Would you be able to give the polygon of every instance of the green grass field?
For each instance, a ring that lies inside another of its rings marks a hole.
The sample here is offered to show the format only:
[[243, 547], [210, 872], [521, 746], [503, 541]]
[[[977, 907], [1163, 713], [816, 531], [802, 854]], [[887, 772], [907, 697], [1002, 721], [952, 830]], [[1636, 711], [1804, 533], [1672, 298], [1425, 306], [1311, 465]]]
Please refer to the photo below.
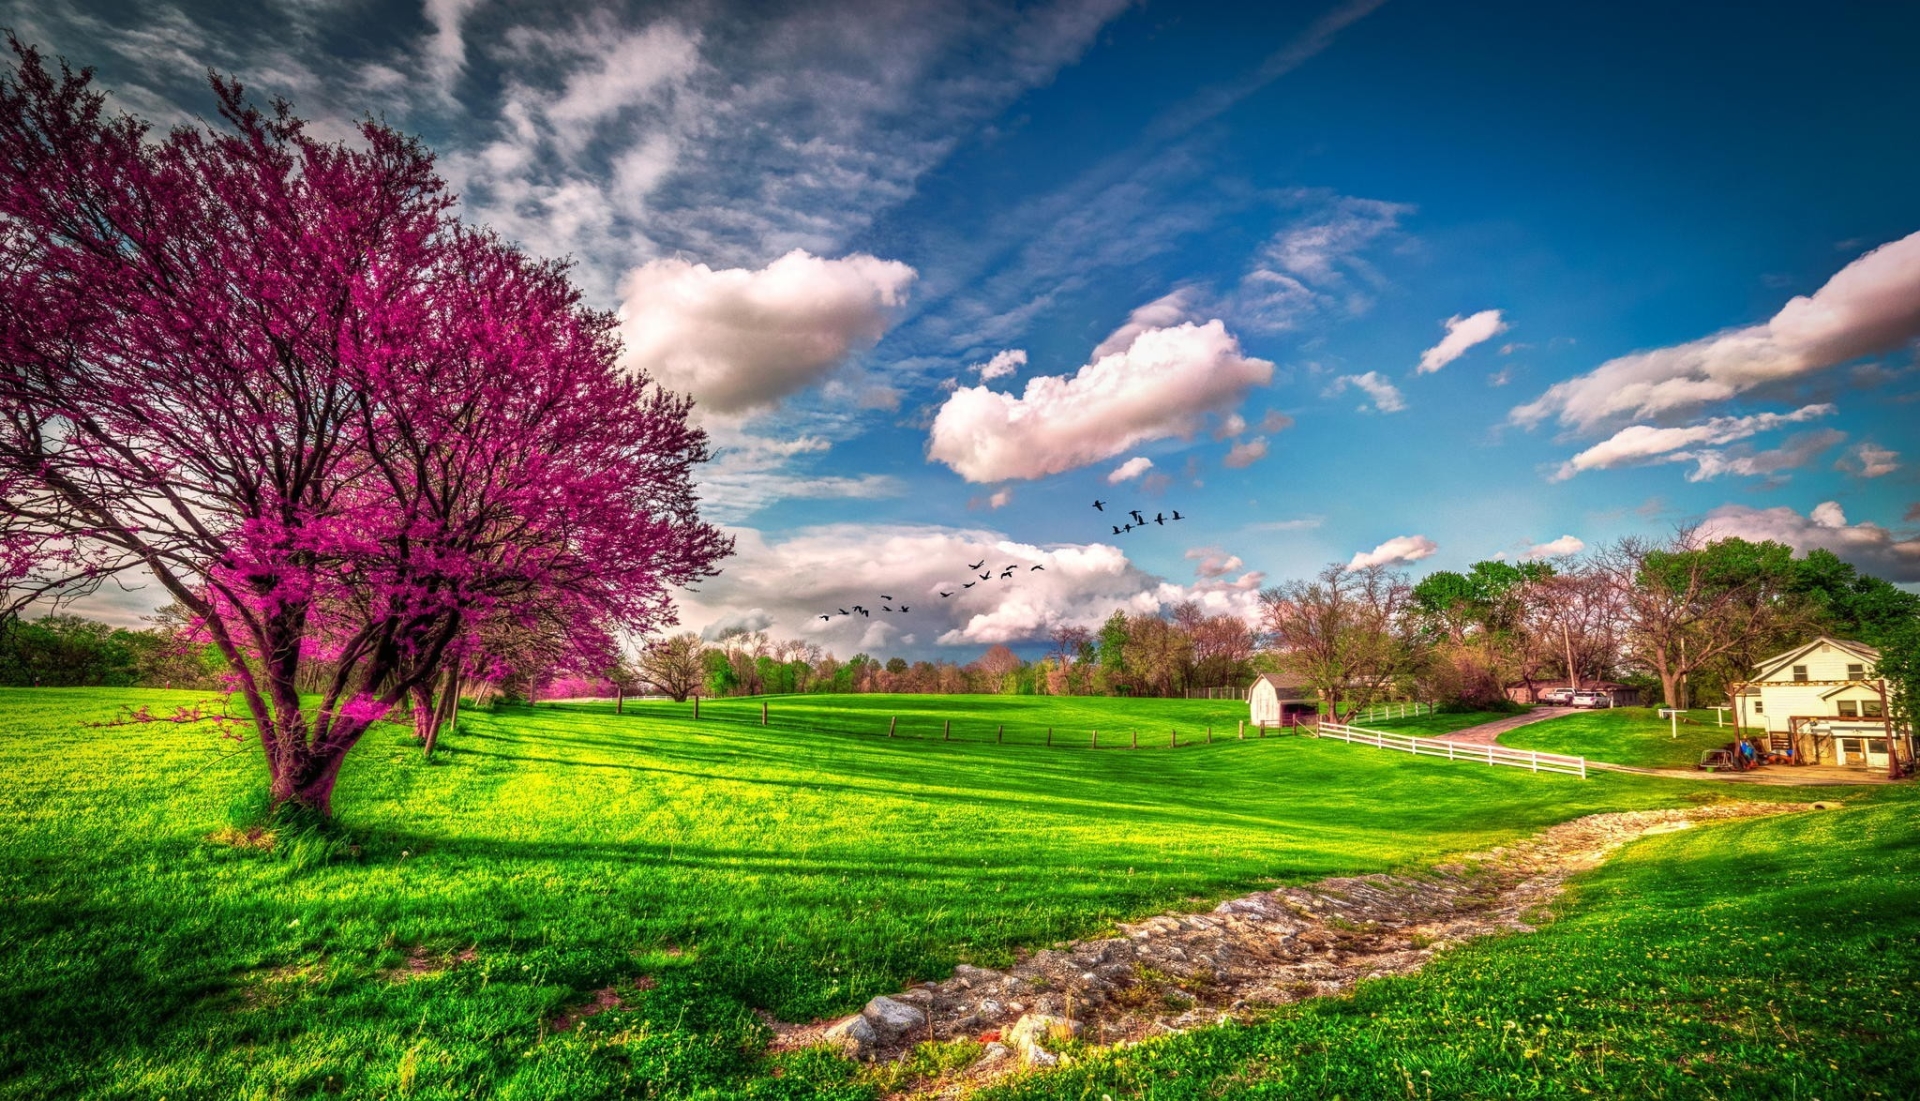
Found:
[[[197, 695], [141, 690], [0, 691], [0, 1097], [147, 1097], [873, 1097], [875, 1083], [823, 1054], [767, 1058], [757, 1008], [790, 1020], [829, 1015], [961, 963], [1004, 964], [1016, 950], [1101, 931], [1113, 921], [1324, 875], [1423, 866], [1595, 810], [1672, 805], [1726, 795], [1710, 785], [1614, 775], [1585, 780], [1457, 765], [1291, 736], [1239, 741], [1225, 733], [1244, 705], [1206, 702], [940, 697], [773, 698], [762, 729], [758, 701], [708, 701], [696, 725], [683, 704], [585, 705], [470, 713], [433, 763], [422, 762], [401, 727], [380, 727], [349, 761], [335, 802], [341, 826], [327, 834], [284, 834], [270, 852], [211, 841], [212, 834], [257, 819], [262, 775], [255, 748], [204, 725], [88, 727], [130, 702], [160, 711]], [[560, 1033], [553, 1020], [612, 985], [625, 1006]], [[1093, 729], [1140, 732], [1142, 750], [1084, 748], [1073, 740]], [[1173, 730], [1182, 749], [1150, 748]]]
[[1680, 722], [1676, 739], [1671, 722], [1650, 708], [1617, 708], [1581, 712], [1523, 726], [1500, 736], [1500, 744], [1515, 748], [1580, 755], [1593, 760], [1640, 767], [1691, 768], [1697, 764], [1703, 751], [1725, 745], [1737, 736], [1733, 725], [1716, 727], [1712, 710], [1696, 710], [1685, 713], [1692, 723]]

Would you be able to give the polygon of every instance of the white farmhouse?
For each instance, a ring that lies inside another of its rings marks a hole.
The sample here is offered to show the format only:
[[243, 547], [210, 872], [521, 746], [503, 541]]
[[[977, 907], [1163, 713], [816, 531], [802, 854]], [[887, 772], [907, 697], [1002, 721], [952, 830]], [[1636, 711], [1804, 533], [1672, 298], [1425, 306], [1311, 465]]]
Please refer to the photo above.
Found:
[[1765, 728], [1775, 753], [1790, 751], [1798, 763], [1886, 769], [1890, 746], [1906, 764], [1913, 760], [1912, 730], [1892, 725], [1887, 683], [1877, 675], [1878, 650], [1860, 643], [1823, 637], [1759, 662], [1751, 681], [1735, 686], [1733, 701], [1739, 726]]

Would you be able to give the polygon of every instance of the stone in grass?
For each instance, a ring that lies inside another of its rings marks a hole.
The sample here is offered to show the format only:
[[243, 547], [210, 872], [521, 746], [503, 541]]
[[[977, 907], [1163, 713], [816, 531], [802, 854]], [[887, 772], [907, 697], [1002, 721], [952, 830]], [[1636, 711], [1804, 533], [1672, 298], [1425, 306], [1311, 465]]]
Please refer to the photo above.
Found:
[[861, 1015], [880, 1036], [891, 1039], [926, 1027], [926, 1014], [918, 1008], [886, 996], [876, 996], [864, 1008]]
[[1052, 1039], [1066, 1039], [1078, 1034], [1081, 1028], [1079, 1023], [1062, 1017], [1042, 1014], [1028, 1014], [1021, 1017], [1005, 1034], [1005, 1042], [1019, 1052], [1028, 1064], [1034, 1066], [1053, 1066], [1059, 1062], [1059, 1057], [1045, 1048], [1045, 1041]]
[[850, 1057], [865, 1058], [880, 1040], [880, 1036], [864, 1016], [857, 1014], [827, 1029], [823, 1035], [824, 1040]]

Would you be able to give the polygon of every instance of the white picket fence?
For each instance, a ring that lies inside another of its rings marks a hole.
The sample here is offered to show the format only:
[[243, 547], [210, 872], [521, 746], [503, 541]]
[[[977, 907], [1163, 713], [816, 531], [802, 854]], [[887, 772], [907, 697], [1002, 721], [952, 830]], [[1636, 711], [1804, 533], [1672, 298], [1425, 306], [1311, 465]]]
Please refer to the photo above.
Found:
[[1395, 719], [1432, 714], [1434, 710], [1433, 704], [1417, 702], [1390, 702], [1372, 705], [1364, 712], [1354, 717], [1357, 722], [1370, 722], [1385, 719]]
[[1514, 749], [1493, 745], [1467, 744], [1366, 729], [1322, 720], [1317, 726], [1317, 735], [1350, 743], [1447, 759], [1529, 769], [1534, 772], [1548, 772], [1587, 777], [1587, 762], [1581, 757]]

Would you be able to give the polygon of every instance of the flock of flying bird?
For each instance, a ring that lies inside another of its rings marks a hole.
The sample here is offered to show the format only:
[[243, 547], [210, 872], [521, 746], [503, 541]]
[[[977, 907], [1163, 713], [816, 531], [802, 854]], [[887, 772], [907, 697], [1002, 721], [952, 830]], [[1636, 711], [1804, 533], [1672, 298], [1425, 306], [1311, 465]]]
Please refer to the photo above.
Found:
[[[1170, 516], [1160, 512], [1150, 520], [1137, 509], [1130, 509], [1127, 514], [1132, 518], [1121, 525], [1113, 525], [1113, 535], [1127, 534], [1150, 523], [1163, 526], [1166, 522], [1186, 519], [1176, 508]], [[994, 579], [1011, 580], [1020, 571], [1017, 563], [979, 573], [976, 579], [963, 583], [959, 588], [965, 590]], [[855, 603], [850, 608], [838, 608], [835, 612], [820, 614], [818, 618], [830, 622], [835, 616], [849, 617], [855, 615], [870, 618], [873, 610]], [[894, 607], [895, 597], [880, 593], [881, 612], [902, 614], [911, 612], [910, 606], [902, 602]], [[985, 567], [988, 559], [984, 558], [979, 562], [968, 564], [969, 571], [978, 571]], [[1093, 503], [1093, 509], [1104, 513], [1107, 502], [1096, 499]], [[951, 599], [958, 592], [940, 590], [938, 594], [941, 599]], [[1026, 572], [1045, 571], [1045, 566], [1035, 564], [1027, 567]]]

